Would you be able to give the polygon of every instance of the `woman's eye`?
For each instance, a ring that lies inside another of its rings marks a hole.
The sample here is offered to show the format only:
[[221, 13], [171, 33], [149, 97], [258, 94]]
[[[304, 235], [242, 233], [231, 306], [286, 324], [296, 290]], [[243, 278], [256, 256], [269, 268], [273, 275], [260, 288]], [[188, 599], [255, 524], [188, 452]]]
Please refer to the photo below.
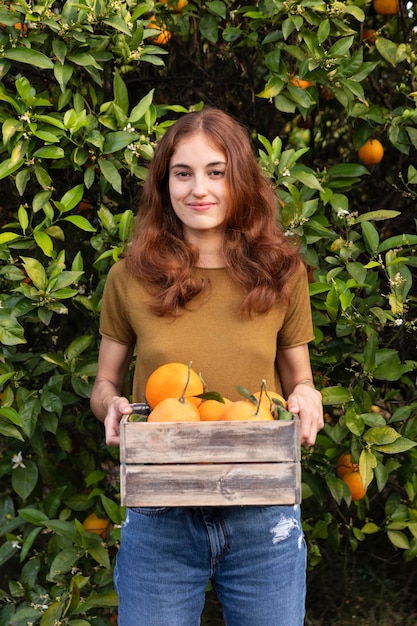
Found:
[[224, 175], [224, 171], [222, 170], [213, 170], [211, 173], [212, 176], [215, 177], [220, 177]]

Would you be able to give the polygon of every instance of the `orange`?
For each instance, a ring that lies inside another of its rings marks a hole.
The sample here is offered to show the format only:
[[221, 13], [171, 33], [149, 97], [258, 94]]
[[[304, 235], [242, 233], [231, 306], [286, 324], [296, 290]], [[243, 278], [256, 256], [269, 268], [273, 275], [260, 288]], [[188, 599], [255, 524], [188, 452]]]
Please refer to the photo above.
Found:
[[291, 83], [295, 86], [302, 88], [300, 89], [305, 89], [314, 85], [311, 81], [302, 79], [299, 77], [292, 76], [291, 79]]
[[273, 420], [273, 417], [270, 411], [261, 404], [259, 406], [248, 400], [238, 400], [227, 405], [222, 417], [221, 420], [227, 421], [232, 420], [236, 421], [257, 420], [262, 421]]
[[201, 421], [217, 421], [221, 419], [224, 413], [226, 406], [232, 402], [224, 397], [224, 403], [218, 401], [213, 399], [203, 400], [201, 404], [198, 407]]
[[200, 377], [190, 366], [180, 363], [167, 363], [156, 369], [149, 377], [146, 383], [145, 390], [146, 401], [153, 410], [161, 401], [167, 398], [180, 399], [183, 395], [197, 406], [202, 402], [200, 398], [191, 398], [204, 392], [204, 386]]
[[97, 534], [103, 538], [107, 536], [108, 531], [111, 529], [112, 525], [108, 519], [99, 518], [95, 513], [92, 513], [86, 517], [83, 523], [84, 530]]
[[384, 155], [384, 149], [381, 143], [376, 139], [370, 139], [358, 149], [358, 155], [361, 161], [366, 165], [373, 165], [379, 163], [382, 159]]
[[342, 480], [348, 487], [351, 493], [352, 500], [355, 501], [362, 499], [366, 494], [367, 491], [364, 486], [360, 475], [359, 471], [353, 471], [347, 473], [343, 475]]
[[169, 9], [173, 11], [175, 13], [181, 12], [184, 7], [188, 4], [188, 0], [174, 0], [171, 2], [168, 0], [161, 0], [159, 1], [163, 4], [167, 4], [168, 8]]
[[148, 422], [183, 422], [200, 421], [200, 414], [198, 408], [191, 402], [185, 399], [170, 398], [166, 398], [156, 405], [149, 415], [147, 419]]
[[[287, 402], [283, 396], [274, 391], [267, 390], [262, 392], [261, 402], [261, 406], [262, 404], [267, 410], [272, 411], [277, 408], [280, 403], [284, 409], [287, 409]], [[259, 391], [252, 394], [254, 398], [258, 401], [261, 395], [261, 391]], [[274, 400], [278, 401], [278, 406], [277, 404]]]
[[346, 474], [352, 472], [359, 472], [359, 465], [355, 463], [352, 463], [351, 458], [351, 453], [343, 453], [337, 461], [336, 470], [337, 475], [341, 478]]
[[335, 97], [333, 92], [332, 91], [328, 86], [324, 86], [321, 91], [321, 95], [323, 99], [323, 100], [328, 101], [334, 100]]
[[365, 42], [371, 45], [374, 45], [376, 41], [376, 32], [373, 28], [368, 30], [364, 30], [363, 33], [362, 37]]
[[399, 0], [373, 0], [373, 6], [376, 13], [383, 15], [393, 15], [398, 14], [400, 9], [399, 4]]
[[158, 45], [163, 45], [167, 43], [170, 39], [172, 35], [170, 31], [166, 29], [166, 25], [161, 23], [159, 24], [156, 23], [156, 16], [152, 16], [150, 22], [147, 27], [159, 30], [160, 34], [156, 36], [151, 39], [152, 42]]

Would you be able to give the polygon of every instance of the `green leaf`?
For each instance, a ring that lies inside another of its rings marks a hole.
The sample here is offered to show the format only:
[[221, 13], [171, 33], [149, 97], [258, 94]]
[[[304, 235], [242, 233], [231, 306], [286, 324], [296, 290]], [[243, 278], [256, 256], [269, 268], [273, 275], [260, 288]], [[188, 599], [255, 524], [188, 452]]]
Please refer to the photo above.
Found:
[[127, 117], [129, 105], [129, 97], [128, 90], [125, 83], [122, 78], [120, 73], [116, 68], [113, 83], [114, 96], [116, 104], [117, 104]]
[[119, 238], [121, 242], [126, 242], [130, 237], [134, 224], [134, 215], [132, 210], [128, 209], [122, 214], [120, 218], [119, 229]]
[[80, 184], [68, 190], [62, 197], [59, 203], [57, 203], [60, 212], [66, 212], [71, 210], [77, 206], [82, 199], [84, 194], [84, 185]]
[[118, 605], [118, 599], [116, 591], [113, 590], [108, 592], [98, 594], [94, 593], [89, 596], [83, 604], [83, 611], [87, 611], [92, 608], [111, 607]]
[[0, 164], [0, 180], [6, 177], [8, 177], [21, 167], [24, 163], [24, 159], [21, 159], [16, 162], [14, 162], [9, 158], [4, 160]]
[[18, 512], [21, 518], [32, 524], [43, 526], [43, 524], [48, 518], [46, 514], [38, 509], [27, 507], [29, 508], [20, 509]]
[[19, 238], [19, 235], [15, 233], [9, 232], [5, 232], [0, 234], [0, 245], [6, 244]]
[[122, 192], [122, 180], [119, 172], [115, 165], [109, 160], [99, 157], [98, 161], [103, 177], [107, 180], [116, 191], [121, 194]]
[[146, 113], [148, 111], [152, 104], [154, 92], [153, 88], [147, 95], [143, 97], [140, 101], [132, 110], [129, 117], [128, 121], [133, 125], [142, 120]]
[[387, 535], [392, 544], [396, 547], [400, 549], [404, 549], [404, 550], [409, 548], [409, 541], [406, 535], [403, 533], [399, 531], [394, 531], [388, 530]]
[[377, 459], [373, 453], [367, 450], [362, 450], [359, 459], [359, 468], [362, 481], [365, 488], [367, 489], [373, 479], [374, 473], [374, 469], [377, 465], [378, 462]]
[[361, 436], [364, 430], [365, 426], [364, 420], [361, 415], [358, 415], [353, 412], [346, 413], [345, 419], [346, 425], [350, 432], [359, 437]]
[[328, 473], [325, 477], [326, 484], [332, 496], [337, 503], [340, 504], [343, 498], [344, 492], [343, 482], [338, 478]]
[[333, 285], [327, 294], [326, 301], [326, 309], [329, 316], [332, 321], [336, 321], [339, 309], [339, 294], [335, 286]]
[[309, 290], [310, 296], [313, 296], [322, 293], [326, 293], [331, 289], [331, 285], [325, 283], [317, 282], [315, 283], [309, 283]]
[[[14, 426], [5, 422], [0, 418], [0, 432], [5, 438], [10, 437], [11, 437], [18, 440], [23, 442], [25, 440], [24, 439], [19, 429]], [[1, 336], [0, 334], [0, 338], [1, 340]]]
[[33, 153], [33, 157], [48, 159], [60, 159], [65, 157], [65, 153], [63, 149], [59, 147], [55, 146], [45, 146], [40, 148]]
[[95, 535], [94, 537], [90, 537], [87, 548], [88, 551], [95, 561], [107, 569], [111, 569], [110, 560], [107, 548], [102, 544], [101, 538]]
[[22, 47], [10, 49], [4, 52], [4, 57], [13, 61], [17, 62], [31, 65], [38, 69], [53, 69], [54, 65], [52, 61], [46, 56], [42, 53], [36, 50], [28, 48]]
[[401, 212], [392, 210], [376, 210], [378, 211], [373, 211], [362, 214], [356, 218], [354, 223], [356, 224], [360, 223], [364, 221], [379, 221], [391, 219], [401, 214]]
[[361, 528], [361, 532], [366, 535], [370, 534], [374, 534], [378, 533], [381, 529], [378, 525], [372, 522], [368, 522], [364, 524], [365, 525]]
[[411, 440], [400, 436], [392, 443], [387, 444], [383, 445], [374, 445], [374, 449], [380, 452], [388, 454], [397, 454], [409, 450], [414, 447], [417, 446], [417, 442]]
[[47, 276], [45, 270], [43, 266], [38, 260], [31, 257], [21, 257], [22, 262], [27, 275], [32, 280], [33, 284], [37, 289], [46, 291], [47, 286]]
[[121, 525], [125, 518], [125, 509], [115, 502], [103, 494], [100, 494], [101, 501], [104, 509], [108, 517], [114, 524]]
[[113, 153], [123, 149], [127, 146], [135, 141], [139, 138], [139, 135], [126, 131], [119, 131], [115, 132], [110, 132], [106, 135], [103, 147], [103, 154]]
[[39, 474], [37, 465], [31, 459], [25, 459], [23, 460], [25, 467], [20, 466], [12, 470], [12, 486], [15, 492], [24, 500], [32, 493], [37, 483]]
[[353, 16], [357, 21], [362, 22], [364, 21], [366, 16], [365, 15], [364, 11], [358, 6], [353, 4], [352, 5], [346, 4], [344, 8], [345, 12]]
[[[54, 249], [53, 242], [51, 238], [48, 234], [43, 231], [34, 231], [34, 238], [37, 244], [41, 249], [46, 256], [53, 257], [54, 255]], [[34, 282], [35, 285], [35, 281]]]
[[4, 121], [2, 129], [3, 141], [4, 145], [7, 145], [10, 139], [18, 132], [23, 130], [23, 125], [21, 121], [13, 118], [9, 118]]
[[326, 387], [320, 390], [322, 401], [324, 405], [331, 405], [344, 404], [350, 401], [351, 398], [349, 390], [338, 385], [333, 387]]
[[123, 18], [117, 15], [115, 15], [103, 20], [103, 24], [104, 23], [119, 31], [123, 33], [130, 38], [132, 37], [132, 33], [129, 28], [128, 25]]
[[342, 178], [358, 178], [364, 175], [369, 175], [369, 170], [365, 167], [363, 165], [351, 163], [341, 163], [336, 165], [331, 166], [328, 171], [328, 175], [329, 179]]
[[376, 40], [375, 45], [380, 55], [394, 67], [396, 67], [398, 61], [397, 58], [397, 51], [398, 47], [396, 43], [389, 39], [382, 37], [378, 37]]
[[322, 44], [328, 37], [330, 33], [330, 23], [329, 19], [324, 19], [326, 20], [321, 21], [317, 32], [317, 39], [319, 44]]
[[366, 245], [369, 252], [374, 253], [378, 250], [379, 242], [379, 234], [376, 228], [368, 221], [362, 221], [361, 227]]
[[46, 528], [59, 535], [65, 538], [69, 541], [73, 543], [79, 543], [80, 539], [79, 533], [76, 530], [74, 522], [67, 521], [63, 520], [49, 520], [44, 523]]
[[70, 571], [77, 561], [83, 556], [84, 552], [82, 549], [72, 546], [70, 546], [60, 551], [53, 560], [49, 572], [49, 576], [52, 581], [61, 579], [62, 575]]
[[384, 252], [396, 248], [401, 248], [416, 245], [417, 243], [417, 235], [405, 234], [401, 234], [390, 237], [386, 239], [380, 244], [379, 249], [380, 252]]
[[209, 392], [203, 392], [203, 393], [196, 396], [194, 396], [205, 400], [214, 400], [221, 403], [224, 403], [224, 399], [222, 395], [220, 393], [213, 391]]
[[354, 41], [354, 36], [350, 36], [345, 38], [340, 39], [329, 49], [328, 53], [328, 57], [343, 57], [347, 56], [352, 45]]
[[412, 365], [405, 364], [401, 364], [395, 361], [393, 363], [388, 360], [383, 362], [375, 369], [374, 376], [377, 380], [394, 381], [398, 380], [406, 373], [412, 371], [413, 367]]
[[2, 315], [0, 317], [0, 342], [5, 345], [10, 346], [22, 344], [26, 343], [24, 333], [24, 329], [17, 320], [15, 316], [8, 312], [6, 316]]
[[205, 3], [209, 11], [214, 15], [216, 15], [222, 18], [222, 19], [226, 19], [226, 7], [225, 3], [219, 0], [212, 0]]
[[33, 528], [25, 537], [21, 548], [20, 555], [20, 561], [23, 562], [25, 561], [35, 541], [39, 535], [42, 531], [42, 528]]
[[92, 67], [102, 71], [102, 67], [95, 59], [91, 54], [84, 52], [74, 52], [67, 55], [67, 59], [72, 62], [82, 67]]
[[306, 171], [300, 166], [294, 166], [291, 171], [291, 175], [309, 188], [318, 190], [323, 192], [323, 188], [314, 174]]
[[198, 23], [200, 33], [204, 38], [213, 43], [216, 43], [218, 39], [218, 23], [216, 19], [213, 15], [206, 13], [201, 18]]
[[388, 444], [393, 442], [400, 437], [399, 433], [394, 429], [388, 426], [383, 427], [379, 427], [371, 428], [363, 435], [364, 440], [372, 444], [383, 445]]
[[69, 346], [66, 352], [67, 358], [71, 361], [78, 357], [81, 354], [91, 345], [93, 339], [91, 335], [82, 335], [73, 340]]
[[408, 183], [411, 184], [417, 184], [417, 170], [414, 166], [410, 164], [408, 168], [407, 179], [408, 177]]
[[74, 283], [76, 283], [83, 274], [83, 271], [63, 271], [59, 274], [53, 279], [52, 283], [48, 284], [48, 288], [53, 289], [53, 293], [66, 287]]
[[63, 217], [64, 221], [72, 223], [80, 229], [87, 232], [95, 232], [96, 230], [94, 226], [92, 226], [88, 220], [82, 216], [78, 215], [72, 215], [64, 218]]

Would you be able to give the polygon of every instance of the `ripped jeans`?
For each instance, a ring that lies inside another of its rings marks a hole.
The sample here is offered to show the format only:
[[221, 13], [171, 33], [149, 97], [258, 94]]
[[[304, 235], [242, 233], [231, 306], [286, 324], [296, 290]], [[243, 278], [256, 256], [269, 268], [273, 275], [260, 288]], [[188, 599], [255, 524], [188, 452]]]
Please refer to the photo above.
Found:
[[119, 626], [198, 626], [204, 605], [206, 584], [210, 580], [222, 606], [225, 624], [229, 626], [302, 626], [304, 620], [306, 561], [306, 549], [300, 521], [300, 506], [277, 506], [145, 508], [128, 509], [122, 532], [121, 543], [115, 571], [115, 583], [119, 596]]

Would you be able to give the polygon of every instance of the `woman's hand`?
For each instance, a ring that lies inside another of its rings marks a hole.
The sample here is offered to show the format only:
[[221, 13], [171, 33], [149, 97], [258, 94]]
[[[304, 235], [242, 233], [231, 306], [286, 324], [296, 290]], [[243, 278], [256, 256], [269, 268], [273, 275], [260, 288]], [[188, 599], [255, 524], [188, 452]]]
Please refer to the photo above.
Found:
[[287, 394], [288, 410], [294, 414], [299, 415], [301, 428], [300, 432], [302, 444], [308, 446], [314, 445], [318, 431], [324, 426], [322, 400], [321, 395], [314, 387], [307, 343], [291, 348], [278, 350], [277, 365], [284, 393]]
[[127, 398], [118, 396], [115, 396], [109, 405], [107, 414], [104, 420], [106, 444], [112, 446], [120, 446], [120, 421], [124, 415], [128, 415], [132, 413], [132, 408]]
[[320, 392], [315, 389], [312, 381], [306, 381], [297, 384], [288, 398], [288, 410], [300, 418], [300, 430], [301, 444], [308, 446], [314, 445], [318, 431], [324, 426], [322, 400]]
[[123, 388], [123, 384], [132, 357], [133, 347], [124, 345], [103, 337], [101, 343], [99, 354], [97, 373], [90, 400], [91, 408], [98, 419], [105, 423], [106, 444], [118, 446], [120, 442], [120, 422], [123, 415], [132, 414], [132, 409], [127, 398], [120, 395]]

